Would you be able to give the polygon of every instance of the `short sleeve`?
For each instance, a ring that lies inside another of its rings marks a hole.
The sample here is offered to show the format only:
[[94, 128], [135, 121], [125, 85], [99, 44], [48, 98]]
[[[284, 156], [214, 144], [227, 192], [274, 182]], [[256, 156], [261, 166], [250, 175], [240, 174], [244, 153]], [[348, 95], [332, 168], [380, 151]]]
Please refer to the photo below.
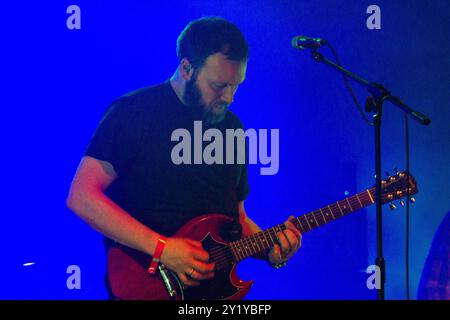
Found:
[[132, 114], [128, 105], [124, 102], [125, 100], [120, 99], [111, 104], [105, 112], [86, 149], [85, 155], [111, 163], [118, 175], [124, 174], [131, 162], [134, 153], [136, 149], [136, 138], [132, 124]]

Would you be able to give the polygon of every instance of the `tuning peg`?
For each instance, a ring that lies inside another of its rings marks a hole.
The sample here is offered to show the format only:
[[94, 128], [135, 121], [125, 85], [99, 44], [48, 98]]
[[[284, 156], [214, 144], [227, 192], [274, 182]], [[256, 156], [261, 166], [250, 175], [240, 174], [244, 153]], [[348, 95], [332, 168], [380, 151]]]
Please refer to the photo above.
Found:
[[393, 169], [395, 173], [395, 174], [399, 174], [400, 172], [397, 167], [396, 165]]
[[405, 204], [403, 200], [399, 200], [399, 203], [403, 208]]
[[389, 207], [391, 210], [392, 211], [396, 209], [397, 208], [394, 203], [391, 202], [389, 205]]
[[387, 170], [385, 173], [387, 178], [391, 177], [390, 176], [390, 174]]
[[415, 203], [416, 201], [414, 197], [410, 197], [410, 201], [411, 203]]

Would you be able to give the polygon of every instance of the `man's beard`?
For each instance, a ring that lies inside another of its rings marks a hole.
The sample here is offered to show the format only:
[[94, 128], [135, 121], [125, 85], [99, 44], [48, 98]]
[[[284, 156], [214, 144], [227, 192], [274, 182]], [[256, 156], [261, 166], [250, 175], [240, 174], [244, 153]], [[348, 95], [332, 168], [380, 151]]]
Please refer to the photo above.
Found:
[[203, 100], [199, 89], [197, 85], [197, 75], [194, 73], [190, 80], [186, 82], [185, 91], [183, 97], [187, 105], [191, 107], [196, 118], [200, 118], [205, 125], [213, 125], [218, 123], [222, 121], [225, 117], [228, 110], [228, 105], [222, 105], [223, 110], [220, 111], [220, 113], [214, 113], [213, 109], [216, 106], [210, 105], [206, 105]]

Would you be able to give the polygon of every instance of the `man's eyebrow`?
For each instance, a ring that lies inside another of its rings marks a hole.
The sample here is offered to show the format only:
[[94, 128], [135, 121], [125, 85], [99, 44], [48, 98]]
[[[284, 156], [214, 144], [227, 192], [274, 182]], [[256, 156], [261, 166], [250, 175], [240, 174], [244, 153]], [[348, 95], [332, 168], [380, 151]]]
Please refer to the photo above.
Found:
[[212, 83], [216, 85], [217, 85], [234, 86], [242, 84], [245, 80], [245, 77], [243, 80], [236, 84], [228, 83], [223, 81], [217, 80], [213, 80]]

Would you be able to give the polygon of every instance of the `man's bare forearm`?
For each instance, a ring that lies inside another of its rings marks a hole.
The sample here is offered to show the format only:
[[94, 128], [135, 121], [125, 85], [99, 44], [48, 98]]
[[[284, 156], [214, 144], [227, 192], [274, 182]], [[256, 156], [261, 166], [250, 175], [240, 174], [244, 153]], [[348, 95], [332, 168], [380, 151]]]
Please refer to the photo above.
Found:
[[107, 237], [127, 246], [143, 252], [152, 255], [155, 249], [156, 244], [160, 235], [147, 227], [134, 218], [116, 204], [101, 191], [87, 190], [85, 191], [71, 191], [67, 199], [67, 206], [92, 227], [99, 232]]

